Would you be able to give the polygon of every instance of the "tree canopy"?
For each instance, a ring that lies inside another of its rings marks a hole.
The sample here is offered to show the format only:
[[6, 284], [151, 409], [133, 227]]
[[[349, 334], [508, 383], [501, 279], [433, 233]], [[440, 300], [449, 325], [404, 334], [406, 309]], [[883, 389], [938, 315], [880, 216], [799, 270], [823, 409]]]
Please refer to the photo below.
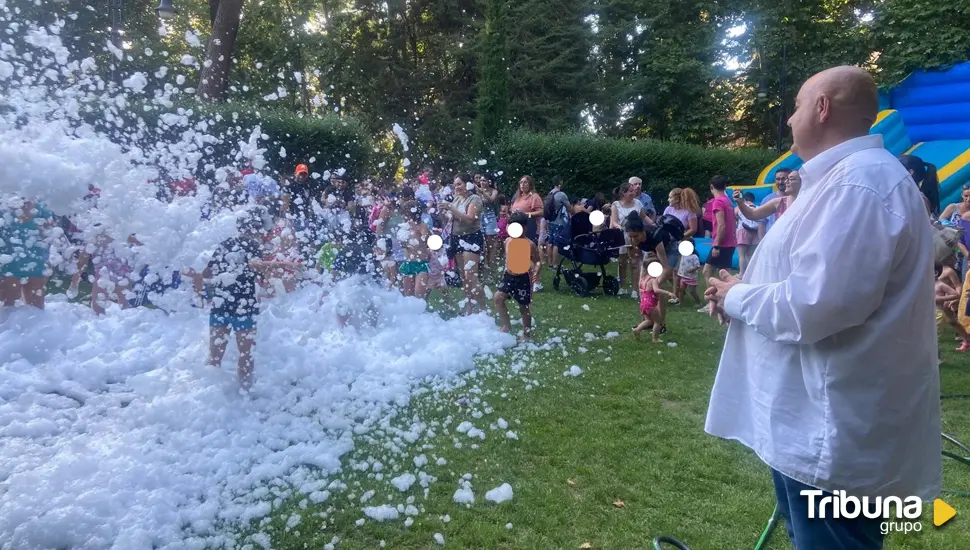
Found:
[[[162, 81], [174, 83], [177, 95], [192, 97], [224, 64], [228, 76], [210, 100], [270, 104], [306, 116], [329, 114], [354, 117], [374, 139], [375, 158], [401, 158], [402, 148], [391, 129], [397, 124], [410, 136], [410, 164], [452, 166], [468, 161], [470, 155], [489, 155], [489, 144], [506, 131], [587, 132], [613, 137], [646, 138], [715, 146], [786, 147], [787, 131], [781, 131], [800, 84], [813, 72], [841, 63], [867, 67], [883, 85], [896, 84], [914, 69], [939, 67], [966, 60], [970, 54], [970, 0], [930, 3], [914, 0], [358, 0], [211, 0], [207, 3], [174, 0], [180, 14], [163, 24], [155, 15], [156, 0], [123, 0], [121, 32], [112, 32], [108, 3], [10, 1], [5, 9], [21, 9], [25, 21], [66, 21], [63, 33], [75, 59], [93, 58], [106, 77], [140, 71], [163, 76], [141, 93], [158, 95]], [[238, 34], [232, 46], [211, 38], [221, 36], [219, 11], [238, 19]], [[399, 167], [388, 160], [383, 167], [390, 174]], [[120, 41], [120, 53], [108, 45]]]

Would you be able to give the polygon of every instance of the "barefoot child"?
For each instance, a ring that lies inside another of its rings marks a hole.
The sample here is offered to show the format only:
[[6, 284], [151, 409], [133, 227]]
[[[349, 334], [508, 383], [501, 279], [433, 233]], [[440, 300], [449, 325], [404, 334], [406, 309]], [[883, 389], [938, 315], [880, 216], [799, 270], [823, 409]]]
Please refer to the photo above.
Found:
[[[958, 261], [956, 254], [952, 254], [942, 260], [942, 272], [938, 275], [938, 279], [947, 284], [950, 288], [962, 293], [965, 287], [961, 281], [961, 278], [957, 269]], [[952, 306], [954, 317], [959, 321], [958, 311], [959, 299]], [[962, 331], [958, 331], [956, 338], [957, 341], [963, 341], [961, 334], [967, 330], [961, 325]], [[942, 321], [942, 312], [938, 310], [937, 315], [938, 322]]]
[[945, 271], [945, 266], [938, 263], [935, 267], [937, 278], [935, 286], [935, 300], [938, 312], [937, 316], [938, 324], [945, 320], [956, 332], [958, 338], [962, 343], [955, 351], [962, 352], [970, 351], [970, 336], [957, 319], [957, 306], [961, 297], [961, 289], [952, 287]]
[[[76, 293], [82, 275], [86, 270], [89, 262], [93, 263], [94, 275], [92, 279], [91, 302], [91, 309], [98, 315], [105, 314], [105, 306], [113, 296], [122, 309], [126, 309], [130, 307], [126, 294], [129, 287], [132, 271], [127, 262], [120, 258], [116, 253], [115, 240], [102, 230], [95, 238], [95, 243], [91, 252], [85, 249], [80, 253], [77, 264], [77, 271], [70, 282], [70, 289]], [[132, 234], [128, 239], [127, 244], [132, 245], [139, 244]]]
[[[678, 271], [679, 283], [676, 293], [678, 302], [682, 302], [684, 297], [687, 290], [699, 306], [701, 301], [697, 292], [697, 278], [701, 271], [701, 263], [695, 249], [690, 255], [681, 256], [677, 267]], [[693, 244], [693, 238], [685, 239]]]
[[[502, 280], [494, 297], [495, 304], [500, 320], [502, 332], [510, 333], [511, 325], [506, 302], [510, 294], [519, 304], [523, 328], [523, 333], [519, 341], [527, 341], [531, 339], [531, 300], [532, 296], [531, 273], [540, 263], [539, 251], [535, 243], [522, 236], [515, 238], [507, 238], [504, 245], [506, 269]], [[525, 213], [515, 212], [509, 220], [510, 224], [517, 223], [524, 228], [529, 221]], [[527, 247], [529, 252], [524, 252]]]
[[422, 209], [417, 201], [410, 201], [403, 206], [403, 211], [408, 223], [398, 229], [398, 240], [403, 243], [405, 261], [401, 263], [399, 271], [402, 281], [402, 288], [404, 296], [414, 296], [422, 299], [426, 297], [430, 269], [429, 264], [431, 256], [427, 241], [430, 234], [430, 229], [422, 220]]
[[[664, 319], [659, 304], [660, 300], [658, 295], [662, 294], [669, 297], [674, 298], [674, 294], [661, 288], [659, 279], [650, 275], [647, 269], [642, 269], [639, 286], [640, 310], [643, 317], [643, 321], [632, 330], [637, 338], [644, 329], [652, 329], [652, 343], [661, 343], [659, 336], [664, 325]], [[650, 251], [647, 256], [647, 265], [657, 260], [657, 255]]]
[[957, 263], [957, 258], [955, 254], [951, 254], [942, 261], [942, 273], [937, 277], [953, 289], [960, 291], [963, 285], [962, 286], [960, 275], [956, 269]]
[[373, 325], [377, 321], [379, 300], [377, 290], [383, 279], [381, 268], [373, 253], [376, 238], [364, 224], [354, 223], [349, 231], [338, 236], [340, 250], [333, 261], [333, 290], [329, 295], [333, 300], [334, 311], [338, 324], [346, 329], [352, 322]]
[[282, 269], [300, 270], [301, 266], [298, 262], [278, 261], [264, 261], [260, 259], [262, 237], [265, 231], [262, 219], [257, 215], [250, 215], [239, 219], [238, 224], [241, 235], [225, 240], [217, 249], [212, 259], [202, 273], [201, 278], [214, 280], [212, 292], [212, 308], [210, 314], [210, 346], [209, 365], [220, 367], [227, 347], [230, 333], [234, 331], [239, 354], [237, 374], [242, 388], [247, 391], [252, 385], [254, 365], [252, 353], [256, 337], [256, 318], [259, 308], [257, 296], [257, 280], [259, 275], [269, 275], [273, 270]]

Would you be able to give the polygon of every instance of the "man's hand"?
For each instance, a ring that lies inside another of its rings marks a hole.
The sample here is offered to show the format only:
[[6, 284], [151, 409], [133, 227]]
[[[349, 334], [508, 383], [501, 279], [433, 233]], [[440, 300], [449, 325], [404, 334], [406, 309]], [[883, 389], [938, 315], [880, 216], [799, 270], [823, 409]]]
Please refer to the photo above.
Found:
[[710, 256], [715, 258], [719, 257], [719, 255], [720, 251], [718, 247], [713, 247], [713, 245], [710, 251]]
[[741, 279], [734, 276], [727, 270], [723, 269], [719, 273], [719, 277], [711, 277], [708, 282], [708, 287], [705, 292], [705, 298], [716, 303], [718, 307], [723, 308], [724, 301], [729, 290], [734, 286], [741, 283]]
[[722, 325], [729, 323], [730, 320], [724, 311], [724, 301], [729, 290], [734, 286], [740, 283], [740, 279], [732, 275], [726, 270], [721, 270], [718, 277], [711, 277], [708, 282], [708, 287], [704, 294], [709, 303], [709, 316], [717, 318]]

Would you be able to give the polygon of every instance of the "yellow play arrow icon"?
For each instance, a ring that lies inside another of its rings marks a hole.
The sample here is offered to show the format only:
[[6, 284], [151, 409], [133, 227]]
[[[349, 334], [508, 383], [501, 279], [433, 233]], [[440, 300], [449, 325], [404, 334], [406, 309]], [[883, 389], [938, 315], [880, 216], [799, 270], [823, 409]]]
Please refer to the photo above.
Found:
[[946, 523], [956, 515], [956, 510], [952, 507], [940, 499], [935, 499], [933, 507], [933, 515], [934, 525], [937, 527], [941, 526]]

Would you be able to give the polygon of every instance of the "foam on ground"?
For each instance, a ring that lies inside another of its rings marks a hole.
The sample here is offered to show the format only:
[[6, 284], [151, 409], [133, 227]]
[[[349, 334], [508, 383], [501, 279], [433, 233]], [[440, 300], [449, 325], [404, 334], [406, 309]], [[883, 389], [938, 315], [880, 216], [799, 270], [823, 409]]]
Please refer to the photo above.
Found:
[[[234, 343], [220, 371], [206, 366], [208, 318], [202, 309], [167, 314], [152, 309], [112, 310], [99, 319], [89, 309], [52, 298], [47, 311], [19, 308], [0, 325], [0, 478], [0, 538], [16, 548], [162, 549], [231, 544], [225, 533], [271, 512], [275, 496], [268, 486], [308, 494], [315, 502], [326, 498], [327, 483], [339, 475], [340, 457], [353, 448], [352, 431], [367, 431], [407, 402], [419, 382], [435, 380], [436, 385], [472, 368], [475, 354], [499, 352], [515, 340], [497, 331], [493, 320], [483, 315], [446, 320], [425, 312], [425, 303], [377, 289], [377, 326], [340, 329], [328, 307], [318, 307], [320, 289], [306, 288], [271, 303], [260, 316], [256, 353], [256, 381], [250, 398], [242, 398], [236, 390]], [[357, 291], [338, 286], [329, 300]]]

